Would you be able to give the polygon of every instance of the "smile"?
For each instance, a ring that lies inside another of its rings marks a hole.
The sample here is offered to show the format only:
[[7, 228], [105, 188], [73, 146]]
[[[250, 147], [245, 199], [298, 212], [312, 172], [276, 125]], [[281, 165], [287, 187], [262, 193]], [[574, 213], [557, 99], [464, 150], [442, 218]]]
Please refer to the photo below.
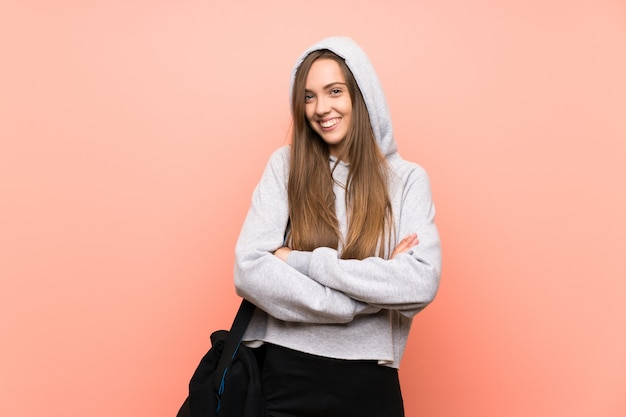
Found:
[[334, 126], [338, 123], [339, 119], [337, 118], [335, 118], [330, 120], [324, 121], [320, 121], [319, 124], [320, 124], [322, 128], [330, 128]]

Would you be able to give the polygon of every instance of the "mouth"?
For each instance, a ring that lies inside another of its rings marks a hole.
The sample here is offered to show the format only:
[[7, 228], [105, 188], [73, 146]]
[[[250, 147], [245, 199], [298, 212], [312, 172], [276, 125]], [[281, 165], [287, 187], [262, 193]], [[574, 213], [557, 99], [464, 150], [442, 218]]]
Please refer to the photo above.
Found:
[[327, 120], [322, 120], [318, 122], [320, 126], [324, 129], [330, 129], [337, 125], [340, 119], [338, 118], [335, 118]]

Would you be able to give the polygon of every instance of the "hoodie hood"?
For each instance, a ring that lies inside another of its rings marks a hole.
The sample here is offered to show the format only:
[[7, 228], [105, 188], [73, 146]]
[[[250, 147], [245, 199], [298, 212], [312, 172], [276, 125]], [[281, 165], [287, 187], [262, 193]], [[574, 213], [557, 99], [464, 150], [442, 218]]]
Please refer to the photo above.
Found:
[[296, 73], [304, 59], [312, 52], [325, 49], [329, 50], [343, 59], [354, 76], [366, 104], [375, 137], [383, 154], [387, 157], [397, 151], [388, 106], [377, 75], [368, 57], [358, 44], [348, 37], [329, 37], [315, 44], [306, 50], [300, 57], [293, 68], [290, 85], [290, 98], [293, 87]]

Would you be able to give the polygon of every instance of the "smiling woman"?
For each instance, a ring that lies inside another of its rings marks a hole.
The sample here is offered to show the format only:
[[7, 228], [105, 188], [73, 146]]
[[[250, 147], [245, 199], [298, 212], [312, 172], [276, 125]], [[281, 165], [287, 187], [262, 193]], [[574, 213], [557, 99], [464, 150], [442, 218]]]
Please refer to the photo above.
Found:
[[262, 370], [268, 415], [274, 417], [291, 417], [307, 415], [377, 417], [381, 416], [400, 417], [404, 415], [404, 406], [397, 373], [407, 340], [413, 317], [433, 300], [438, 289], [441, 263], [440, 246], [427, 174], [419, 165], [401, 159], [398, 155], [384, 96], [372, 66], [364, 52], [350, 38], [327, 38], [306, 51], [294, 68], [291, 99], [293, 123], [292, 144], [274, 152], [254, 193], [253, 201], [236, 246], [235, 282], [238, 294], [255, 304], [259, 311], [249, 326], [243, 341], [256, 348]]

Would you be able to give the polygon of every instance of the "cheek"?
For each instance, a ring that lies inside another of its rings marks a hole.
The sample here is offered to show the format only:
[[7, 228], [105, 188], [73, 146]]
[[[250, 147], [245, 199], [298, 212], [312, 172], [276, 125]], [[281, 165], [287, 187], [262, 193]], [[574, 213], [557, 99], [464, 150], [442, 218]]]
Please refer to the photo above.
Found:
[[349, 98], [347, 99], [341, 103], [341, 110], [344, 115], [350, 115], [352, 112], [352, 104]]
[[310, 122], [314, 116], [314, 110], [313, 106], [309, 105], [308, 104], [305, 108], [305, 117], [308, 122]]
[[350, 99], [348, 99], [347, 102], [347, 107], [349, 112], [351, 113], [353, 108], [352, 103]]

